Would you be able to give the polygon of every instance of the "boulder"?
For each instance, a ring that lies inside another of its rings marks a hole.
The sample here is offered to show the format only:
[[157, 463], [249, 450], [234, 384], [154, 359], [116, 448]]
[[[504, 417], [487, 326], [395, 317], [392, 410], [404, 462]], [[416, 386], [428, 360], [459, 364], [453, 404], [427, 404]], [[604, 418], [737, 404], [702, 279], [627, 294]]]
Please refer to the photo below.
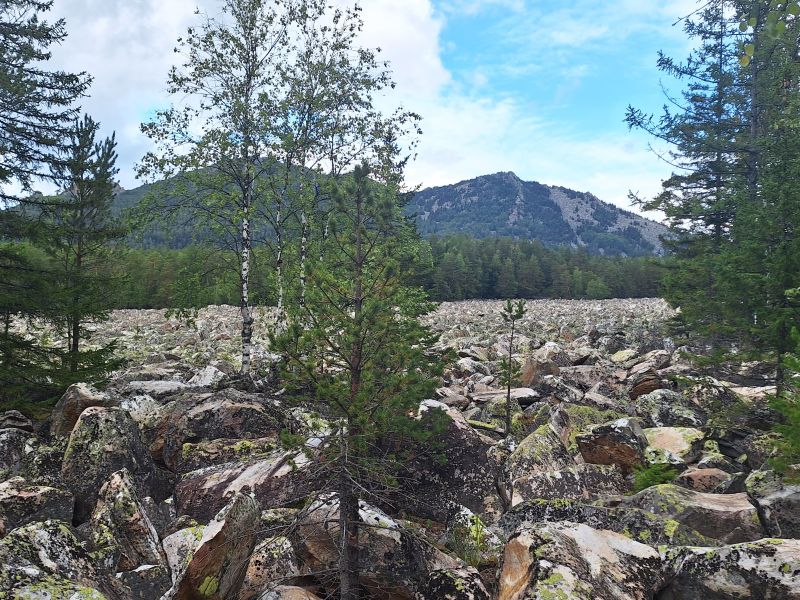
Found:
[[61, 488], [65, 487], [62, 481], [61, 474], [63, 459], [67, 445], [68, 438], [59, 437], [50, 439], [49, 443], [43, 443], [39, 438], [31, 437], [26, 441], [23, 451], [19, 472], [29, 484], [43, 486]]
[[436, 431], [435, 444], [416, 445], [410, 458], [404, 462], [400, 476], [401, 490], [408, 499], [406, 505], [413, 514], [443, 522], [457, 505], [465, 506], [489, 522], [494, 522], [502, 511], [502, 502], [497, 489], [497, 482], [501, 475], [503, 457], [494, 452], [494, 441], [473, 429], [458, 411], [438, 402], [429, 400], [422, 403], [419, 410], [418, 417], [421, 428]]
[[211, 600], [225, 600], [237, 597], [246, 573], [247, 564], [255, 543], [255, 532], [259, 522], [260, 509], [257, 502], [251, 497], [238, 492], [203, 530], [202, 537], [188, 562], [179, 574], [173, 587], [164, 595], [164, 600], [193, 600], [200, 598]]
[[[166, 562], [156, 530], [139, 500], [133, 478], [127, 470], [123, 469], [112, 474], [100, 489], [97, 502], [89, 522], [92, 540], [98, 556], [102, 557], [105, 568], [111, 572], [132, 571], [146, 565], [166, 567]], [[163, 588], [169, 588], [169, 579], [167, 575]], [[151, 571], [148, 576], [152, 576], [158, 571]]]
[[489, 367], [483, 363], [471, 358], [466, 357], [458, 360], [453, 370], [455, 377], [464, 378], [470, 377], [476, 374], [487, 375], [491, 374]]
[[535, 472], [549, 471], [556, 471], [575, 465], [575, 461], [565, 448], [559, 436], [548, 423], [539, 427], [519, 444], [505, 463], [505, 469], [508, 480], [512, 482], [520, 478], [529, 476]]
[[0, 413], [0, 430], [10, 428], [14, 428], [29, 432], [33, 432], [34, 430], [33, 424], [30, 419], [20, 412], [16, 410], [11, 410]]
[[162, 542], [162, 546], [171, 575], [173, 585], [181, 573], [184, 566], [188, 564], [203, 537], [205, 526], [199, 525], [195, 523], [194, 525], [180, 529], [165, 537]]
[[86, 521], [92, 511], [99, 489], [112, 473], [124, 469], [130, 473], [140, 496], [156, 496], [160, 499], [164, 495], [157, 471], [147, 450], [142, 442], [138, 428], [127, 412], [119, 408], [105, 408], [96, 406], [87, 408], [80, 416], [70, 435], [64, 456], [61, 474], [64, 485], [75, 495], [76, 501], [74, 520], [79, 523]]
[[205, 468], [185, 474], [174, 488], [177, 515], [187, 515], [201, 522], [207, 522], [239, 492], [251, 492], [263, 508], [275, 508], [296, 503], [313, 489], [309, 473], [311, 464], [304, 452], [275, 452], [267, 458], [241, 462], [234, 462]]
[[586, 525], [565, 522], [542, 524], [517, 532], [506, 544], [501, 572], [498, 600], [512, 600], [558, 598], [578, 600], [650, 600], [658, 588], [661, 559], [656, 550], [612, 531], [594, 529]]
[[614, 531], [639, 542], [655, 547], [666, 545], [714, 546], [720, 543], [697, 532], [674, 520], [662, 517], [646, 511], [629, 507], [618, 508], [592, 505], [576, 500], [558, 499], [549, 500], [537, 499], [518, 504], [505, 513], [498, 524], [507, 539], [522, 529], [533, 527], [540, 523], [555, 523], [566, 521], [585, 524], [595, 529]]
[[637, 399], [635, 409], [636, 413], [647, 425], [655, 427], [689, 427], [698, 428], [703, 426], [707, 420], [703, 411], [680, 393], [666, 389], [659, 389], [641, 396]]
[[420, 585], [419, 590], [415, 596], [415, 600], [490, 600], [491, 597], [478, 571], [471, 567], [465, 568], [437, 570], [430, 573]]
[[696, 491], [710, 493], [723, 493], [728, 490], [735, 477], [731, 474], [716, 468], [689, 468], [674, 479], [673, 483], [682, 487]]
[[629, 377], [629, 396], [631, 400], [635, 401], [640, 397], [666, 387], [665, 383], [654, 370], [649, 369], [644, 371], [638, 372]]
[[238, 600], [252, 600], [256, 598], [266, 590], [279, 585], [289, 583], [291, 579], [301, 575], [301, 569], [290, 541], [285, 537], [278, 536], [269, 538], [256, 545], [249, 560], [244, 581], [238, 596]]
[[[380, 510], [360, 501], [359, 506], [359, 517], [362, 524], [358, 531], [360, 580], [367, 590], [382, 598], [412, 598], [433, 571], [456, 569], [463, 567], [458, 561], [443, 553], [405, 528], [401, 523], [391, 518]], [[322, 583], [331, 594], [337, 587], [336, 571], [340, 555], [339, 502], [337, 496], [327, 496], [319, 499], [309, 506], [299, 521], [297, 528], [288, 534], [295, 549], [296, 554], [309, 573], [331, 573], [322, 579]]]
[[267, 591], [260, 595], [257, 600], [320, 600], [322, 599], [318, 596], [301, 587], [291, 586], [285, 586], [281, 585]]
[[230, 462], [251, 460], [266, 457], [277, 448], [277, 435], [264, 438], [250, 439], [217, 439], [193, 443], [185, 442], [180, 453], [173, 460], [173, 469], [180, 474], [186, 473], [206, 467]]
[[117, 579], [124, 585], [126, 594], [125, 596], [126, 600], [152, 600], [160, 598], [170, 588], [170, 575], [167, 568], [160, 563], [159, 565], [144, 565], [132, 571], [120, 572], [116, 574]]
[[85, 383], [77, 383], [69, 387], [56, 404], [50, 417], [50, 432], [51, 436], [64, 437], [69, 436], [78, 419], [86, 408], [98, 406], [104, 407], [111, 406], [113, 402], [108, 394], [99, 391]]
[[727, 543], [735, 543], [760, 539], [764, 533], [755, 507], [750, 503], [746, 494], [710, 494], [692, 491], [675, 485], [665, 484], [650, 487], [624, 500], [621, 506], [632, 506], [676, 521], [708, 537]]
[[[191, 395], [178, 401], [160, 428], [162, 432], [163, 446], [160, 457], [168, 468], [174, 471], [181, 458], [186, 443], [224, 439], [254, 439], [268, 437], [276, 441], [279, 433], [284, 424], [283, 416], [273, 403], [259, 395], [249, 394], [230, 388], [214, 394]], [[157, 451], [154, 457], [159, 458]]]
[[665, 569], [672, 577], [659, 593], [658, 600], [735, 600], [744, 598], [770, 600], [800, 600], [800, 540], [763, 539], [758, 541], [715, 548], [683, 548], [663, 550]]
[[175, 380], [150, 380], [142, 381], [136, 380], [128, 383], [122, 390], [123, 395], [146, 395], [158, 400], [167, 398], [191, 387], [183, 382]]
[[748, 477], [745, 485], [750, 499], [756, 504], [768, 535], [783, 538], [800, 538], [800, 485], [787, 483], [773, 471], [754, 471]]
[[20, 471], [24, 455], [24, 451], [27, 441], [33, 437], [31, 433], [17, 428], [8, 428], [4, 429], [0, 429], [0, 481], [8, 479], [17, 475]]
[[558, 470], [535, 472], [529, 475], [517, 478], [513, 482], [513, 489], [511, 497], [511, 506], [516, 505], [527, 500], [540, 499], [565, 499], [591, 501], [608, 496], [618, 495], [624, 491], [625, 485], [620, 472], [616, 466], [612, 466], [588, 464], [580, 464]]
[[635, 467], [644, 463], [644, 451], [647, 446], [647, 440], [637, 420], [629, 418], [623, 418], [612, 422], [594, 426], [587, 432], [576, 436], [576, 443], [583, 459], [588, 463], [606, 465], [617, 465], [624, 474], [632, 472]]
[[[60, 521], [50, 520], [31, 523], [15, 529], [0, 541], [0, 597], [21, 598], [89, 598], [93, 600], [115, 600], [124, 598], [119, 585], [113, 579], [102, 576], [95, 567], [93, 562], [68, 524]], [[84, 595], [74, 596], [78, 592]]]
[[671, 464], [689, 464], [699, 459], [703, 449], [705, 434], [700, 430], [684, 427], [658, 427], [656, 428], [648, 428], [644, 430], [648, 445], [645, 451], [646, 460], [650, 464], [666, 463]]
[[226, 374], [215, 366], [209, 365], [198, 372], [187, 382], [189, 386], [196, 387], [210, 387], [216, 385], [226, 377]]
[[4, 523], [6, 532], [35, 521], [53, 520], [71, 522], [72, 518], [74, 500], [72, 495], [68, 492], [53, 487], [29, 485], [22, 477], [15, 477], [0, 484], [0, 523]]

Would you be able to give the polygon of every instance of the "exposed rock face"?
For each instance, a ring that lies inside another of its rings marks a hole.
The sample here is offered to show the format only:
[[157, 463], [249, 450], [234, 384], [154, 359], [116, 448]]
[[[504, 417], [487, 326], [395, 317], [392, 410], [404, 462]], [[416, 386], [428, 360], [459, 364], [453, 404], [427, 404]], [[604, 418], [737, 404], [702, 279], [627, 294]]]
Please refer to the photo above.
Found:
[[800, 600], [800, 541], [764, 539], [760, 541], [717, 548], [688, 548], [665, 551], [665, 571], [674, 573], [669, 582], [658, 595], [658, 600], [730, 600], [744, 598], [771, 600]]
[[579, 464], [571, 467], [553, 471], [542, 471], [514, 480], [511, 505], [514, 506], [526, 500], [537, 499], [544, 499], [548, 500], [561, 499], [590, 501], [622, 493], [625, 487], [620, 471], [616, 466], [597, 465], [591, 464]]
[[756, 504], [765, 526], [768, 535], [783, 538], [800, 538], [800, 485], [786, 483], [772, 471], [755, 471], [747, 478], [746, 485], [747, 491], [752, 501]]
[[229, 504], [217, 514], [205, 529], [197, 547], [188, 563], [169, 592], [165, 596], [165, 600], [193, 600], [197, 599], [224, 600], [237, 597], [246, 573], [248, 561], [255, 543], [255, 533], [259, 520], [260, 509], [253, 498], [240, 493], [235, 495]]
[[0, 429], [0, 481], [13, 477], [20, 471], [26, 443], [32, 437], [32, 433], [16, 428], [8, 428], [4, 429]]
[[50, 419], [50, 432], [52, 436], [63, 437], [69, 436], [78, 419], [85, 409], [94, 406], [108, 406], [112, 405], [111, 399], [107, 394], [103, 393], [84, 383], [77, 383], [68, 388], [56, 405]]
[[70, 493], [52, 487], [28, 485], [22, 477], [16, 477], [0, 484], [0, 521], [8, 531], [35, 521], [53, 520], [67, 522], [72, 520], [74, 498]]
[[618, 600], [622, 598], [634, 600], [650, 600], [659, 585], [661, 560], [655, 549], [613, 532], [593, 529], [587, 525], [565, 522], [557, 524], [544, 524], [520, 531], [510, 539], [505, 549], [500, 580], [499, 600], [521, 600], [527, 598], [568, 598], [572, 600]]
[[606, 465], [617, 465], [625, 475], [630, 473], [634, 467], [641, 465], [644, 461], [644, 451], [647, 446], [647, 440], [638, 422], [634, 419], [624, 418], [613, 422], [593, 427], [588, 433], [576, 436], [576, 442], [583, 458], [587, 463]]
[[706, 417], [702, 410], [678, 392], [666, 389], [659, 389], [639, 397], [636, 401], [636, 414], [646, 421], [647, 425], [655, 427], [687, 427], [698, 428], [703, 426], [706, 421]]
[[281, 536], [277, 537], [271, 537], [256, 545], [249, 560], [245, 577], [239, 595], [239, 600], [252, 600], [270, 588], [277, 588], [279, 584], [285, 584], [290, 582], [292, 578], [301, 576], [301, 569], [291, 543], [288, 538]]
[[696, 461], [701, 455], [705, 436], [702, 431], [696, 429], [683, 427], [658, 427], [644, 430], [648, 445], [645, 453], [648, 463], [688, 464]]
[[74, 519], [78, 522], [84, 522], [89, 516], [101, 486], [111, 474], [122, 469], [127, 469], [136, 484], [137, 492], [142, 496], [161, 496], [158, 474], [148, 452], [142, 442], [138, 428], [127, 412], [119, 408], [89, 407], [81, 414], [70, 436], [64, 457], [61, 476], [65, 484], [75, 496], [76, 502]]
[[673, 485], [665, 484], [651, 487], [625, 500], [621, 506], [633, 506], [679, 522], [709, 537], [727, 543], [735, 543], [760, 539], [764, 534], [755, 506], [750, 503], [746, 494], [708, 494], [693, 491]]
[[423, 583], [415, 596], [415, 600], [439, 599], [444, 600], [490, 600], [490, 596], [478, 572], [473, 568], [439, 570], [431, 572]]

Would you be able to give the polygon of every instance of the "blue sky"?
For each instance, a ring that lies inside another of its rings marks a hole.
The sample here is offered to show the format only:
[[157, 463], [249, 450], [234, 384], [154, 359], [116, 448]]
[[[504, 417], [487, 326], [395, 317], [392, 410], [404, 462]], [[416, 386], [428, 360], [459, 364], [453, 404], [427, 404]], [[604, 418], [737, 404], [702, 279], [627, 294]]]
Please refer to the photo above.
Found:
[[[697, 7], [695, 0], [572, 0], [568, 3], [549, 0], [362, 0], [365, 23], [362, 44], [381, 48], [383, 56], [391, 62], [398, 88], [380, 101], [387, 109], [400, 104], [423, 115], [423, 132], [417, 160], [407, 172], [409, 185], [442, 185], [497, 171], [513, 171], [523, 178], [590, 192], [626, 208], [628, 189], [653, 195], [671, 170], [647, 150], [648, 138], [640, 133], [629, 133], [623, 119], [627, 104], [658, 112], [663, 100], [659, 86], [661, 76], [655, 66], [658, 49], [682, 58], [690, 49], [680, 27], [671, 24]], [[69, 38], [55, 53], [55, 63], [71, 70], [86, 70], [95, 76], [91, 94], [83, 107], [102, 123], [106, 132], [117, 131], [122, 185], [127, 188], [137, 186], [132, 167], [149, 147], [138, 126], [153, 107], [168, 104], [165, 83], [175, 39], [195, 22], [195, 7], [214, 13], [220, 3], [214, 0], [55, 0], [54, 13], [67, 19]]]

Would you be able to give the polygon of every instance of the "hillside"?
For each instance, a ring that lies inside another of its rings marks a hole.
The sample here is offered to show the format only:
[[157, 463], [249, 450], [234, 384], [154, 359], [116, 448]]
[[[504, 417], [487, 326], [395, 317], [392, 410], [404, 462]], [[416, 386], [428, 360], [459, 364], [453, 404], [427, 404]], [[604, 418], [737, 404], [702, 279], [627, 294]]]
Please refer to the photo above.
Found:
[[581, 193], [562, 187], [547, 186], [534, 182], [524, 182], [512, 172], [500, 172], [446, 186], [429, 188], [417, 193], [408, 209], [416, 215], [419, 230], [425, 236], [463, 233], [478, 238], [497, 236], [536, 239], [549, 246], [583, 246], [593, 254], [628, 255], [663, 254], [664, 250], [660, 238], [667, 233], [667, 228], [660, 224], [602, 201], [590, 193]]

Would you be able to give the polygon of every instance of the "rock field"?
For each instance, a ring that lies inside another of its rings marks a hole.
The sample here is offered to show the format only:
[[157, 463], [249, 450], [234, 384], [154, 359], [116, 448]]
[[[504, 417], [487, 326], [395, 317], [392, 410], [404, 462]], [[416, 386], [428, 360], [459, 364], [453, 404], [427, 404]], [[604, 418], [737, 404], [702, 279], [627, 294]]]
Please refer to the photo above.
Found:
[[[435, 351], [451, 357], [435, 397], [422, 401], [417, 417], [423, 429], [436, 427], [443, 461], [421, 451], [404, 465], [396, 501], [379, 506], [362, 502], [359, 513], [366, 526], [361, 532], [361, 576], [365, 597], [394, 599], [503, 600], [679, 600], [800, 599], [800, 487], [768, 469], [771, 429], [778, 417], [766, 404], [770, 371], [765, 365], [745, 363], [731, 376], [700, 374], [682, 355], [680, 342], [664, 334], [672, 311], [661, 299], [529, 302], [512, 348], [521, 376], [511, 395], [512, 428], [505, 432], [506, 395], [499, 383], [500, 360], [510, 345], [498, 302], [476, 301], [444, 304], [426, 319], [442, 334]], [[0, 414], [0, 599], [279, 600], [335, 598], [338, 497], [319, 490], [316, 454], [334, 425], [310, 405], [287, 406], [275, 382], [248, 391], [237, 384], [238, 314], [236, 307], [208, 307], [186, 322], [154, 310], [118, 311], [95, 331], [94, 344], [116, 338], [127, 363], [103, 390], [77, 383], [64, 394], [47, 422], [35, 423], [15, 410]], [[265, 340], [273, 313], [256, 312], [255, 369], [266, 378], [276, 360]], [[306, 441], [306, 451], [284, 448], [281, 432], [288, 429]]]

